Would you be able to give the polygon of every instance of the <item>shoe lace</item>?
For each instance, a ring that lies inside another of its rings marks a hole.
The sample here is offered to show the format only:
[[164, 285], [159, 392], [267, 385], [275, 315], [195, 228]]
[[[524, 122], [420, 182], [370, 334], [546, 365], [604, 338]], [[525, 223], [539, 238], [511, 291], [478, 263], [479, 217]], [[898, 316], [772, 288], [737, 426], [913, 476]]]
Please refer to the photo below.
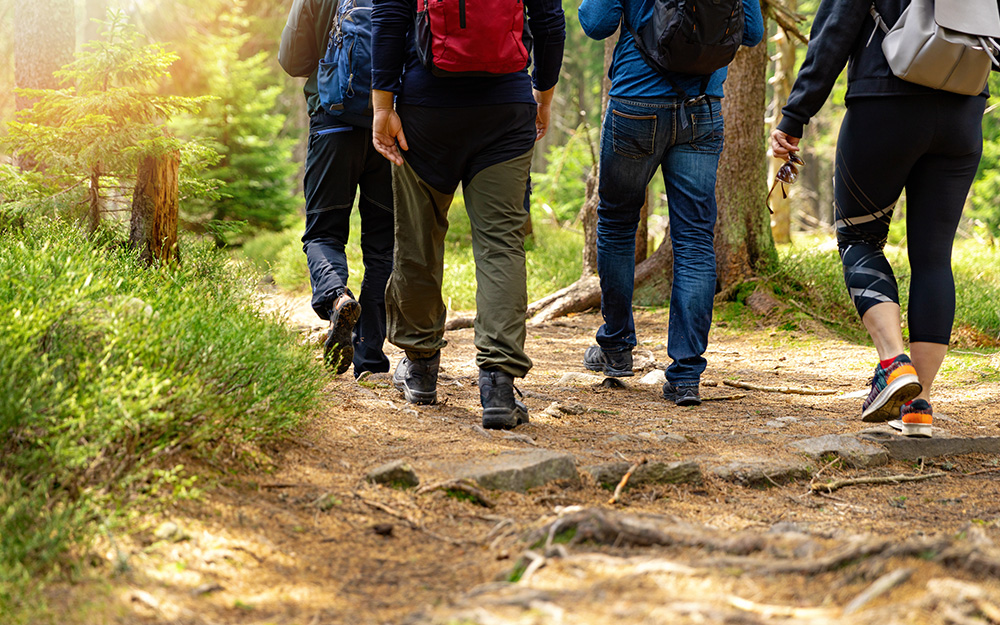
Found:
[[521, 392], [517, 386], [512, 384], [512, 386], [514, 390], [521, 399], [525, 398], [524, 397], [523, 393]]

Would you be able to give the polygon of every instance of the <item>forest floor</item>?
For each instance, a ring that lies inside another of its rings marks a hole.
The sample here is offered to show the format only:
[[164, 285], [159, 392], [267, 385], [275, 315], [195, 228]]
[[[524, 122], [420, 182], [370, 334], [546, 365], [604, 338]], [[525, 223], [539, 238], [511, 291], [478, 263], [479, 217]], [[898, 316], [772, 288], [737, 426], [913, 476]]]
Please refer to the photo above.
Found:
[[[146, 519], [147, 532], [109, 547], [109, 557], [127, 561], [127, 571], [109, 583], [89, 582], [95, 598], [84, 614], [93, 623], [438, 625], [664, 623], [1000, 623], [1000, 354], [950, 355], [935, 391], [935, 437], [914, 447], [884, 424], [861, 423], [860, 407], [875, 358], [874, 349], [837, 339], [818, 324], [787, 330], [712, 328], [702, 406], [682, 409], [662, 400], [660, 383], [643, 383], [644, 376], [666, 364], [667, 312], [637, 312], [638, 360], [648, 364], [621, 388], [607, 387], [580, 364], [601, 317], [589, 312], [528, 329], [527, 350], [536, 366], [520, 384], [532, 421], [508, 433], [482, 430], [471, 328], [447, 333], [437, 406], [410, 406], [381, 374], [357, 383], [350, 374], [330, 378], [324, 403], [299, 437], [270, 453], [271, 471], [217, 478], [199, 501], [184, 503]], [[451, 481], [471, 467], [569, 455], [574, 475], [520, 492], [469, 488]], [[369, 483], [365, 476], [375, 467], [401, 458], [419, 475], [421, 486], [409, 489]], [[830, 493], [817, 488], [832, 479], [919, 475], [920, 481], [847, 485]], [[283, 302], [291, 322], [316, 337], [316, 323], [301, 298]], [[664, 482], [640, 468], [614, 504], [609, 501], [623, 471], [644, 461], [668, 474]], [[743, 389], [725, 384], [736, 380], [760, 387], [829, 390], [825, 395]], [[791, 445], [828, 435], [824, 445], [805, 452]], [[605, 465], [614, 477], [599, 483], [594, 465]], [[386, 345], [394, 366], [401, 352]]]

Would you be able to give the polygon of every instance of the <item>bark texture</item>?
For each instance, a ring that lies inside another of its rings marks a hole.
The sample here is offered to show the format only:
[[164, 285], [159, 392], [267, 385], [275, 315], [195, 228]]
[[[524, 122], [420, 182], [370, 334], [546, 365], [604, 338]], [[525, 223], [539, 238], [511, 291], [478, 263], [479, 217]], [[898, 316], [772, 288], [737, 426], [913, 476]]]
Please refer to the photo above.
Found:
[[179, 153], [155, 157], [145, 157], [140, 162], [133, 197], [129, 241], [131, 246], [139, 250], [141, 258], [149, 264], [159, 261], [163, 263], [179, 259], [177, 246], [178, 230], [178, 211]]
[[753, 48], [742, 48], [729, 68], [723, 103], [723, 113], [725, 120], [725, 146], [720, 163], [716, 191], [719, 212], [715, 243], [720, 291], [753, 276], [760, 268], [776, 261], [777, 256], [771, 232], [769, 215], [764, 202], [767, 190], [764, 154], [765, 79], [767, 59], [766, 44], [762, 43]]

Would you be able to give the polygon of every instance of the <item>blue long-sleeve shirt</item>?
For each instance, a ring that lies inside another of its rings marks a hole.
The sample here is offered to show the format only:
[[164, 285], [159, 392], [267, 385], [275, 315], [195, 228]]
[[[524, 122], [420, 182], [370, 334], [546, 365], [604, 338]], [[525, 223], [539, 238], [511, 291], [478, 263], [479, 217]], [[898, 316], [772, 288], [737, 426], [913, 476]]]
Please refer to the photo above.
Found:
[[[612, 83], [610, 95], [614, 97], [653, 98], [678, 96], [665, 76], [652, 68], [643, 60], [628, 29], [622, 27], [622, 33], [615, 49], [610, 75]], [[579, 21], [586, 34], [593, 39], [601, 40], [615, 34], [624, 15], [635, 29], [653, 18], [653, 3], [649, 0], [583, 0], [579, 8]], [[762, 41], [764, 32], [763, 19], [759, 0], [743, 0], [745, 23], [742, 44], [746, 46], [754, 46]], [[702, 77], [676, 73], [670, 76], [689, 96], [701, 93]], [[705, 92], [709, 96], [722, 97], [727, 71], [725, 66], [712, 74]]]
[[513, 103], [535, 103], [531, 87], [545, 91], [555, 86], [559, 76], [565, 40], [565, 23], [561, 0], [525, 0], [529, 28], [533, 38], [533, 69], [531, 75], [524, 71], [493, 77], [437, 77], [422, 65], [416, 52], [413, 31], [418, 0], [374, 0], [372, 16], [373, 30], [373, 88], [396, 93], [398, 103], [436, 107], [458, 107]]

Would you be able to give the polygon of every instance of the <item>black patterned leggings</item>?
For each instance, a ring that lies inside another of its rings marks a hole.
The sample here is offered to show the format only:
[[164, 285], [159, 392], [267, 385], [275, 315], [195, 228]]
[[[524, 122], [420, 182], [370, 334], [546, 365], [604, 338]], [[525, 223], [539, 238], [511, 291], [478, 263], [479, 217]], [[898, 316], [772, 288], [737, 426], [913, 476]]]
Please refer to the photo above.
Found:
[[902, 191], [906, 190], [906, 229], [911, 278], [908, 312], [910, 341], [948, 344], [955, 313], [955, 289], [951, 266], [952, 245], [962, 211], [982, 154], [982, 120], [986, 99], [979, 96], [964, 96], [943, 92], [924, 95], [857, 98], [851, 101], [837, 143], [834, 189], [837, 235], [847, 288], [860, 316], [877, 303], [900, 303], [894, 273], [883, 253], [893, 209]]

